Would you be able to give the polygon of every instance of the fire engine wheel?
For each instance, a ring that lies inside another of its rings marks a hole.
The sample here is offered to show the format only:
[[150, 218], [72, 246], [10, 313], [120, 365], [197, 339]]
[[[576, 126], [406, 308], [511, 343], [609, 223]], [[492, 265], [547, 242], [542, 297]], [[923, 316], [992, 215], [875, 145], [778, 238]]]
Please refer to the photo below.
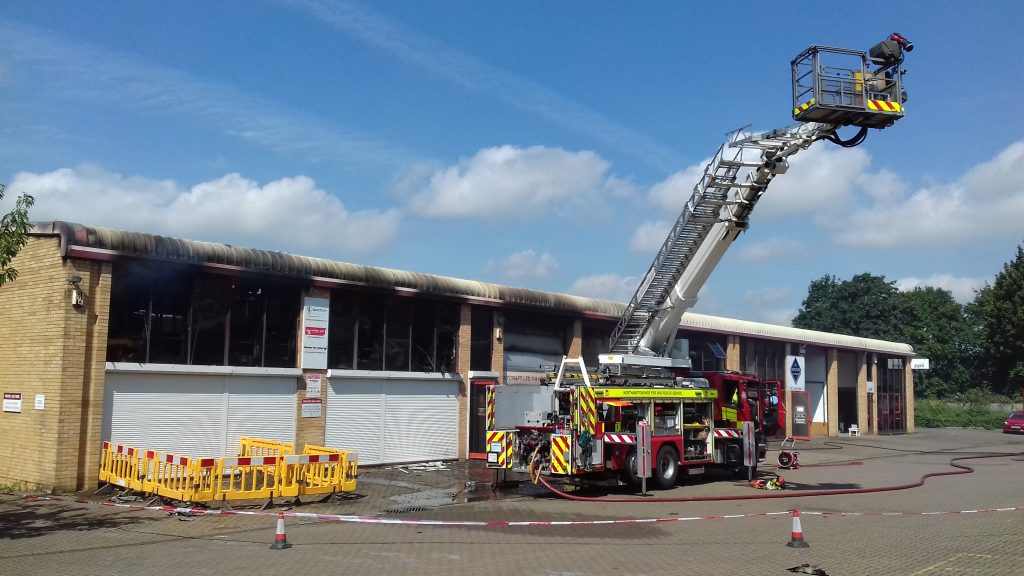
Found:
[[658, 485], [662, 489], [670, 489], [675, 486], [679, 473], [679, 466], [678, 455], [676, 451], [672, 446], [664, 445], [658, 451], [655, 470], [655, 479]]
[[637, 452], [635, 448], [631, 448], [626, 456], [624, 464], [625, 464], [625, 469], [620, 472], [620, 479], [624, 484], [633, 485], [633, 486], [638, 485], [642, 482], [637, 469]]

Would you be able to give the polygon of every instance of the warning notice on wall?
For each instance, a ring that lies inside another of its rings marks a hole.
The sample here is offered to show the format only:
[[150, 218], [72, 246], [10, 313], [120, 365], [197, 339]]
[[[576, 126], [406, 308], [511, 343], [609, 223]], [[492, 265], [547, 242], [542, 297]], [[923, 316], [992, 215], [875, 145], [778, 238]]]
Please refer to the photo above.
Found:
[[326, 369], [327, 365], [329, 306], [330, 302], [328, 298], [305, 297], [303, 309], [302, 358], [301, 367], [307, 369]]
[[21, 408], [22, 400], [21, 393], [13, 393], [5, 392], [3, 398], [3, 412], [19, 413], [23, 410]]
[[309, 374], [305, 376], [306, 388], [306, 398], [318, 398], [321, 396], [322, 384], [322, 375], [318, 374]]
[[301, 411], [301, 417], [305, 418], [320, 417], [322, 414], [322, 400], [319, 398], [307, 398], [302, 400]]

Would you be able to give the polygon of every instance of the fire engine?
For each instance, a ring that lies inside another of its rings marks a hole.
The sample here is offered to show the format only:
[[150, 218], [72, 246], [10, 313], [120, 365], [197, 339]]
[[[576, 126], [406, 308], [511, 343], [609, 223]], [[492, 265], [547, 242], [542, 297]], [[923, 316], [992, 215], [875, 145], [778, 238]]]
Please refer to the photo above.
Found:
[[[913, 44], [896, 32], [866, 51], [812, 45], [791, 61], [793, 118], [799, 123], [769, 132], [733, 131], [712, 158], [610, 337], [608, 353], [599, 355], [599, 368], [591, 373], [581, 358], [565, 358], [545, 386], [492, 386], [488, 391], [488, 467], [579, 479], [613, 476], [630, 483], [652, 476], [658, 487], [671, 488], [681, 474], [696, 476], [715, 466], [750, 475], [766, 451], [766, 438], [785, 428], [782, 384], [735, 372], [699, 372], [692, 369], [686, 341], [675, 337], [684, 312], [695, 304], [698, 292], [727, 249], [748, 226], [750, 213], [773, 179], [788, 170], [788, 157], [823, 139], [847, 148], [862, 144], [870, 128], [888, 128], [904, 115], [903, 61]], [[837, 130], [849, 126], [860, 128], [854, 136], [842, 140]], [[638, 444], [644, 444], [649, 452], [638, 452]]]

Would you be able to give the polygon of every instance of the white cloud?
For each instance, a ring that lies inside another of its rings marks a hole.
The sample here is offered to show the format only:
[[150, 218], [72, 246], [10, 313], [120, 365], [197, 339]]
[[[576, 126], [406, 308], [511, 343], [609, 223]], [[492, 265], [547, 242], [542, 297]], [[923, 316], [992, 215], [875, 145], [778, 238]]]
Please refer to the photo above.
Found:
[[556, 274], [559, 268], [558, 262], [552, 255], [546, 252], [538, 255], [534, 250], [525, 250], [508, 255], [499, 261], [489, 260], [484, 268], [484, 272], [490, 274], [497, 274], [506, 280], [512, 281], [523, 280], [547, 280]]
[[703, 175], [706, 165], [710, 162], [709, 158], [676, 172], [663, 181], [651, 187], [648, 196], [651, 202], [658, 208], [666, 210], [671, 214], [676, 215], [682, 212], [683, 207], [692, 195], [694, 187]]
[[576, 202], [591, 196], [602, 187], [609, 163], [596, 154], [588, 151], [570, 152], [562, 149], [539, 146], [524, 148], [506, 145], [481, 150], [471, 158], [461, 160], [458, 165], [436, 170], [409, 202], [410, 208], [419, 214], [430, 217], [463, 217], [496, 216], [509, 217], [533, 215], [568, 201]]
[[739, 249], [736, 255], [738, 259], [745, 262], [756, 263], [798, 255], [804, 253], [804, 248], [802, 244], [794, 240], [777, 238], [773, 238], [754, 244], [746, 245]]
[[568, 288], [568, 293], [579, 296], [607, 300], [624, 303], [628, 303], [635, 293], [638, 283], [638, 278], [630, 276], [622, 276], [611, 273], [597, 274], [579, 278]]
[[629, 248], [634, 251], [652, 253], [660, 249], [669, 233], [672, 226], [672, 222], [661, 220], [641, 223], [631, 238]]
[[896, 287], [902, 291], [910, 291], [916, 288], [934, 287], [944, 289], [951, 292], [956, 301], [963, 304], [973, 301], [976, 290], [980, 289], [986, 282], [986, 278], [961, 277], [946, 273], [936, 273], [926, 278], [910, 277], [901, 278], [896, 280]]
[[955, 182], [917, 189], [911, 194], [896, 192], [875, 197], [871, 205], [853, 212], [848, 217], [836, 222], [836, 241], [846, 246], [881, 248], [921, 246], [949, 246], [972, 240], [1005, 238], [1018, 242], [1024, 229], [1024, 141], [1018, 141], [1002, 151], [992, 160], [976, 166]]
[[849, 204], [855, 191], [859, 189], [870, 163], [870, 155], [861, 148], [851, 149], [840, 148], [821, 142], [807, 150], [797, 153], [789, 159], [790, 167], [787, 173], [776, 178], [769, 187], [755, 209], [753, 217], [766, 216], [784, 216], [792, 218], [799, 215], [841, 211]]
[[313, 180], [304, 176], [280, 179], [261, 185], [236, 173], [197, 184], [187, 190], [171, 180], [159, 180], [110, 172], [98, 166], [87, 164], [40, 174], [25, 172], [17, 174], [11, 184], [11, 189], [27, 192], [37, 199], [30, 215], [34, 221], [67, 220], [84, 224], [267, 249], [327, 253], [340, 256], [367, 254], [386, 246], [396, 237], [401, 218], [398, 210], [349, 212], [337, 197], [317, 187]]

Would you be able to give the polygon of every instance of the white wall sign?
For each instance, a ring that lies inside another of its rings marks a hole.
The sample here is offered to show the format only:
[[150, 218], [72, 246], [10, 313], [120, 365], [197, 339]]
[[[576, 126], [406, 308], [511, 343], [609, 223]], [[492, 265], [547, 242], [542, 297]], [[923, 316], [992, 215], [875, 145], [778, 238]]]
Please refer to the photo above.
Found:
[[911, 362], [910, 366], [912, 370], [928, 370], [930, 367], [930, 359], [926, 358], [913, 358]]
[[870, 394], [874, 393], [875, 389], [873, 381], [867, 381], [866, 384], [866, 392]]
[[45, 395], [39, 394], [35, 396], [35, 410], [43, 410], [45, 407]]
[[305, 376], [306, 388], [306, 398], [320, 398], [322, 387], [322, 375], [318, 374], [309, 374]]
[[547, 372], [525, 372], [509, 371], [505, 373], [506, 380], [506, 384], [513, 385], [540, 385], [547, 377]]
[[785, 381], [786, 389], [793, 391], [805, 391], [805, 377], [806, 373], [805, 364], [805, 358], [802, 356], [793, 356], [787, 355], [785, 358]]
[[302, 418], [321, 417], [322, 413], [322, 400], [319, 398], [307, 398], [302, 400], [301, 411]]
[[3, 412], [21, 413], [21, 393], [11, 393], [5, 392], [3, 398]]
[[305, 297], [303, 308], [302, 358], [301, 367], [307, 369], [327, 369], [329, 306], [330, 302], [328, 298]]

